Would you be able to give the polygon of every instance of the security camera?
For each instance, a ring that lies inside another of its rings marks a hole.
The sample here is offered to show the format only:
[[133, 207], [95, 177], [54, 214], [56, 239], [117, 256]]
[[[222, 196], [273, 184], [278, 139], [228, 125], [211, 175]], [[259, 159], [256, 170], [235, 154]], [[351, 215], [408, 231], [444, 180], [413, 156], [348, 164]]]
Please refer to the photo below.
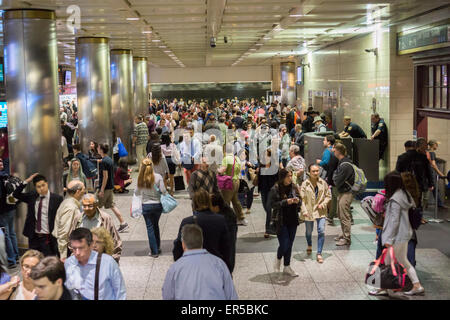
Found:
[[374, 48], [370, 49], [365, 49], [365, 52], [369, 53], [373, 52], [376, 57], [378, 54], [378, 48]]
[[216, 46], [216, 39], [215, 37], [211, 37], [210, 42], [210, 46], [213, 48], [217, 47]]

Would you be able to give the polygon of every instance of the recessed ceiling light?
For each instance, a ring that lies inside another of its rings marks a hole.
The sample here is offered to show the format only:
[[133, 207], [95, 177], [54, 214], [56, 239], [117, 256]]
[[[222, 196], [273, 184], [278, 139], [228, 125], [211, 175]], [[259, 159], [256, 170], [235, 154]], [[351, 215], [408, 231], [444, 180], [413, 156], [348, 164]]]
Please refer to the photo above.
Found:
[[288, 16], [292, 17], [301, 17], [304, 15], [300, 14], [292, 14]]
[[129, 17], [131, 18], [126, 18], [126, 20], [133, 21], [139, 20], [139, 18]]
[[142, 31], [143, 34], [150, 34], [153, 32], [151, 31]]

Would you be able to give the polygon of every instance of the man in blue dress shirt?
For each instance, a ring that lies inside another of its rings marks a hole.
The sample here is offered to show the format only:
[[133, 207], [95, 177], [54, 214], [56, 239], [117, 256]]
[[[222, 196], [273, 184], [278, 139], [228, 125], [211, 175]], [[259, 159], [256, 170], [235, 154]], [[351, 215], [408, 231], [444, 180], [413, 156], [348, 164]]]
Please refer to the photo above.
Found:
[[[97, 262], [97, 252], [93, 250], [93, 241], [92, 234], [88, 228], [77, 228], [69, 236], [70, 249], [74, 254], [65, 260], [66, 280], [65, 284], [68, 289], [77, 291], [85, 298], [89, 300], [94, 300], [94, 294], [95, 274]], [[98, 297], [99, 300], [126, 300], [126, 289], [124, 279], [117, 263], [110, 255], [102, 254], [100, 264], [99, 276]]]
[[203, 236], [201, 227], [196, 224], [186, 224], [182, 230], [182, 245], [184, 252], [183, 256], [171, 265], [166, 275], [162, 290], [162, 295], [164, 300], [237, 300], [238, 298], [229, 270], [223, 260], [203, 249]]

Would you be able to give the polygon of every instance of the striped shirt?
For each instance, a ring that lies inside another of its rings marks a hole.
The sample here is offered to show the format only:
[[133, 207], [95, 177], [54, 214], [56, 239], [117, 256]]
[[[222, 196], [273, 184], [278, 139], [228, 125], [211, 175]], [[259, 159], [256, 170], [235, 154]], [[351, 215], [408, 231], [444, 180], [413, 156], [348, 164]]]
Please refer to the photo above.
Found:
[[136, 144], [137, 145], [147, 144], [148, 140], [149, 132], [148, 134], [148, 129], [147, 125], [143, 122], [140, 123], [135, 125], [133, 136], [137, 137]]

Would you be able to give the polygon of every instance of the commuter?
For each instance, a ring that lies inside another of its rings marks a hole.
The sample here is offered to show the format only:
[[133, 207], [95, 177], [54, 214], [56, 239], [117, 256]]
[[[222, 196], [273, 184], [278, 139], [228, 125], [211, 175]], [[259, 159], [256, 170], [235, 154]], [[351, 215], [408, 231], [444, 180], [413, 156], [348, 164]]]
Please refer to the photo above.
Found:
[[4, 228], [4, 238], [5, 242], [0, 243], [5, 245], [7, 260], [8, 268], [12, 269], [16, 267], [19, 259], [19, 253], [15, 228], [16, 204], [9, 204], [7, 198], [7, 191], [5, 183], [7, 183], [12, 177], [4, 169], [4, 160], [0, 159], [0, 228]]
[[167, 189], [167, 183], [169, 171], [168, 165], [165, 157], [162, 153], [161, 148], [161, 146], [158, 142], [157, 144], [153, 144], [152, 148], [152, 152], [147, 155], [147, 157], [151, 159], [153, 164], [153, 169], [154, 173], [159, 174], [163, 179], [164, 185]]
[[[418, 186], [417, 197], [415, 201], [417, 200], [417, 205], [423, 209], [427, 209], [427, 201], [428, 199], [427, 195], [428, 191], [432, 191], [434, 189], [434, 185], [431, 173], [431, 166], [426, 156], [427, 141], [423, 138], [418, 138], [416, 142], [415, 148], [407, 151], [398, 157], [396, 165], [396, 171], [403, 173], [411, 173], [417, 182]], [[415, 197], [414, 191], [411, 195]], [[414, 180], [413, 184], [415, 184]]]
[[147, 122], [146, 125], [147, 123], [148, 132], [149, 136], [153, 131], [155, 131], [156, 126], [156, 122], [152, 119], [150, 115], [149, 115], [147, 116], [146, 117]]
[[386, 124], [383, 118], [380, 118], [379, 113], [375, 113], [371, 115], [371, 129], [372, 135], [370, 139], [372, 140], [374, 139], [378, 139], [379, 141], [379, 160], [383, 159], [384, 153], [387, 147], [388, 143], [388, 134]]
[[57, 240], [59, 255], [60, 259], [64, 262], [66, 258], [70, 255], [68, 252], [68, 243], [71, 226], [76, 216], [80, 214], [81, 205], [80, 201], [85, 193], [85, 185], [80, 181], [73, 180], [67, 186], [67, 192], [68, 196], [60, 205], [56, 213], [55, 220], [55, 225], [52, 234]]
[[230, 272], [232, 273], [234, 269], [235, 263], [236, 250], [237, 232], [238, 228], [237, 223], [237, 219], [236, 215], [234, 211], [230, 206], [226, 204], [220, 192], [216, 192], [211, 195], [211, 211], [224, 216], [227, 224], [228, 229], [230, 233], [231, 240], [230, 241], [230, 251], [231, 249], [230, 258]]
[[198, 169], [198, 163], [200, 162], [200, 158], [202, 154], [202, 146], [201, 142], [194, 136], [194, 130], [192, 126], [188, 126], [186, 131], [183, 134], [183, 141], [179, 145], [179, 150], [181, 157], [182, 166], [183, 166], [186, 177], [186, 181], [189, 185], [190, 178], [193, 172]]
[[207, 158], [207, 162], [209, 165], [210, 170], [216, 174], [217, 174], [218, 167], [222, 165], [221, 164], [223, 157], [223, 146], [219, 143], [221, 142], [217, 140], [215, 135], [210, 135], [209, 140], [209, 142], [204, 148], [203, 156]]
[[[338, 208], [338, 202], [337, 200], [338, 196], [338, 192], [333, 180], [333, 175], [337, 168], [340, 160], [336, 158], [335, 153], [334, 144], [335, 146], [336, 141], [332, 135], [326, 136], [327, 143], [331, 148], [330, 158], [328, 162], [326, 175], [325, 180], [330, 187], [331, 191], [331, 202], [329, 206], [328, 215], [327, 217], [328, 225], [334, 226], [334, 219], [337, 215]], [[352, 225], [353, 223], [353, 216], [352, 218]]]
[[227, 134], [228, 128], [226, 124], [225, 123], [225, 118], [223, 117], [219, 117], [219, 123], [218, 125], [220, 130], [222, 134], [222, 139], [221, 139], [223, 147], [225, 145], [226, 141]]
[[231, 257], [232, 241], [230, 233], [227, 226], [227, 222], [224, 216], [214, 213], [211, 209], [211, 202], [210, 195], [204, 190], [200, 190], [195, 193], [193, 200], [194, 204], [194, 215], [183, 219], [180, 225], [178, 236], [174, 242], [173, 255], [175, 261], [182, 257], [183, 251], [181, 237], [181, 231], [184, 226], [190, 224], [197, 224], [202, 228], [204, 241], [203, 245], [206, 250], [212, 254], [222, 259], [225, 263], [230, 271], [232, 273], [232, 262]]
[[[421, 285], [415, 269], [410, 263], [407, 258], [408, 243], [411, 238], [413, 231], [409, 221], [408, 210], [416, 205], [411, 196], [406, 190], [401, 176], [397, 171], [388, 173], [384, 179], [386, 191], [386, 197], [388, 200], [382, 234], [382, 244], [386, 247], [393, 247], [395, 256], [398, 261], [405, 266], [407, 273], [413, 284], [413, 289], [403, 294], [410, 296], [415, 295], [423, 295], [425, 291]], [[391, 256], [387, 254], [385, 263], [389, 265]]]
[[286, 170], [292, 173], [293, 178], [293, 182], [299, 186], [302, 184], [305, 178], [305, 170], [306, 166], [305, 161], [301, 155], [300, 154], [300, 148], [296, 145], [292, 145], [289, 150], [290, 161], [288, 163], [286, 167]]
[[314, 132], [319, 133], [326, 132], [328, 130], [326, 126], [323, 122], [322, 118], [319, 116], [315, 116], [317, 117], [314, 117], [313, 123], [315, 127]]
[[332, 151], [332, 147], [335, 143], [335, 139], [333, 135], [327, 135], [323, 140], [323, 146], [325, 149], [322, 155], [322, 158], [316, 160], [316, 164], [317, 164], [322, 168], [321, 177], [325, 178], [327, 174], [329, 162], [330, 162]]
[[179, 162], [179, 157], [176, 146], [172, 141], [170, 135], [168, 133], [161, 135], [161, 150], [166, 160], [169, 171], [169, 180], [168, 185], [169, 193], [173, 196], [175, 190], [174, 187], [174, 176], [176, 171], [176, 167]]
[[340, 143], [336, 143], [334, 146], [335, 157], [339, 160], [337, 168], [334, 173], [332, 178], [338, 192], [337, 202], [338, 204], [338, 215], [341, 225], [342, 234], [335, 238], [336, 244], [338, 246], [351, 245], [351, 218], [350, 207], [353, 200], [353, 194], [351, 191], [351, 187], [354, 183], [355, 175], [351, 160], [347, 156], [347, 151], [345, 146]]
[[181, 230], [181, 239], [183, 254], [169, 269], [166, 275], [162, 290], [162, 296], [164, 300], [237, 300], [238, 298], [230, 273], [225, 263], [219, 258], [213, 254], [209, 253], [207, 249], [203, 249], [204, 232], [200, 226], [195, 224], [186, 224]]
[[0, 128], [0, 159], [3, 163], [3, 167], [0, 171], [4, 171], [5, 173], [9, 175], [10, 174], [9, 159], [8, 135], [7, 129], [5, 126], [4, 128]]
[[91, 162], [97, 166], [98, 162], [100, 161], [97, 161], [102, 159], [102, 158], [98, 152], [98, 143], [94, 141], [90, 141], [89, 149], [88, 153], [88, 157]]
[[318, 243], [317, 254], [316, 258], [319, 263], [323, 263], [322, 251], [325, 239], [325, 225], [327, 213], [327, 208], [328, 204], [331, 200], [331, 193], [325, 180], [319, 177], [320, 167], [316, 164], [311, 164], [308, 168], [309, 174], [309, 178], [302, 183], [300, 191], [301, 201], [301, 214], [305, 220], [306, 230], [306, 238], [308, 246], [307, 251], [308, 256], [312, 253], [312, 233], [315, 220], [317, 223]]
[[[23, 235], [27, 237], [29, 241], [29, 248], [39, 250], [46, 256], [58, 254], [57, 241], [52, 234], [54, 227], [56, 212], [64, 198], [59, 195], [49, 191], [47, 179], [42, 175], [35, 173], [29, 177], [17, 187], [13, 193], [15, 198], [26, 203], [28, 208], [27, 215], [23, 231]], [[25, 188], [32, 180], [36, 191], [25, 193], [21, 193]]]
[[[74, 291], [82, 296], [84, 300], [126, 300], [126, 288], [122, 274], [117, 263], [112, 257], [107, 254], [99, 254], [93, 250], [93, 239], [91, 231], [86, 228], [78, 228], [71, 233], [69, 238], [70, 244], [70, 249], [74, 254], [65, 261], [66, 279], [65, 284], [68, 289]], [[96, 279], [98, 279], [98, 288], [95, 287]]]
[[97, 227], [90, 230], [93, 236], [93, 250], [97, 251], [99, 253], [105, 253], [109, 255], [113, 256], [114, 251], [115, 247], [114, 245], [114, 241], [109, 231], [103, 227]]
[[130, 191], [126, 188], [132, 183], [132, 179], [130, 176], [128, 169], [128, 160], [124, 158], [120, 158], [118, 162], [118, 167], [115, 172], [114, 177], [114, 191], [120, 193], [127, 193]]
[[98, 201], [94, 194], [87, 194], [83, 196], [81, 201], [83, 210], [82, 212], [78, 212], [72, 221], [69, 231], [69, 236], [75, 229], [82, 228], [86, 228], [90, 230], [97, 227], [103, 227], [108, 231], [112, 238], [114, 242], [114, 249], [112, 255], [111, 255], [118, 264], [122, 251], [122, 241], [118, 232], [112, 220], [111, 216], [99, 209], [98, 205]]
[[222, 189], [221, 192], [225, 201], [229, 206], [231, 202], [238, 219], [238, 225], [242, 225], [246, 226], [248, 222], [245, 218], [241, 205], [238, 198], [239, 185], [240, 181], [239, 177], [241, 168], [240, 160], [233, 152], [233, 148], [231, 144], [226, 144], [226, 155], [222, 161], [222, 167], [218, 171], [219, 174], [223, 174], [232, 177], [233, 183], [233, 189], [229, 190]]
[[304, 138], [305, 136], [303, 131], [302, 130], [302, 125], [300, 124], [296, 124], [294, 130], [295, 128], [295, 131], [293, 139], [293, 143], [298, 146], [300, 150], [299, 151], [301, 156], [304, 157], [304, 146], [305, 148]]
[[152, 160], [146, 158], [142, 161], [138, 178], [137, 187], [134, 195], [142, 197], [142, 210], [146, 225], [149, 245], [151, 251], [149, 255], [154, 258], [157, 258], [161, 252], [160, 241], [159, 220], [163, 210], [160, 200], [161, 194], [166, 192], [162, 176], [154, 172]]
[[314, 122], [319, 114], [318, 112], [313, 110], [312, 107], [309, 107], [307, 112], [304, 114], [307, 116], [305, 120], [303, 120], [302, 125], [302, 129], [304, 133], [313, 132], [314, 130]]
[[238, 197], [242, 208], [246, 207], [246, 214], [250, 214], [254, 198], [254, 192], [256, 185], [254, 184], [256, 176], [255, 170], [257, 165], [252, 164], [249, 160], [249, 148], [247, 145], [245, 148], [245, 152], [241, 154], [241, 166], [240, 183]]
[[191, 200], [195, 199], [194, 198], [194, 194], [201, 189], [206, 191], [211, 194], [219, 192], [219, 189], [217, 184], [217, 180], [216, 176], [212, 170], [210, 170], [208, 162], [206, 157], [201, 157], [201, 163], [198, 170], [193, 173], [189, 182], [188, 190]]
[[291, 254], [297, 228], [299, 224], [300, 192], [299, 187], [292, 182], [292, 173], [284, 169], [280, 169], [278, 181], [270, 191], [269, 200], [269, 207], [272, 210], [271, 217], [272, 224], [274, 224], [278, 239], [279, 245], [275, 261], [274, 268], [276, 272], [280, 272], [281, 262], [283, 258], [284, 267], [283, 272], [293, 277], [297, 277], [298, 275], [290, 266]]
[[12, 288], [12, 291], [7, 299], [8, 300], [34, 300], [36, 296], [35, 293], [35, 287], [33, 281], [30, 276], [32, 268], [36, 266], [44, 257], [42, 253], [36, 250], [31, 249], [26, 251], [22, 257], [20, 258], [21, 276], [22, 279], [18, 285]]
[[280, 124], [280, 141], [279, 148], [281, 155], [281, 160], [282, 168], [285, 168], [287, 164], [289, 157], [290, 137], [287, 131], [286, 125], [282, 124], [281, 126]]
[[96, 193], [98, 200], [98, 207], [100, 208], [111, 209], [119, 221], [120, 225], [117, 232], [123, 232], [129, 229], [128, 225], [123, 218], [120, 212], [116, 206], [114, 202], [114, 196], [113, 192], [114, 188], [114, 173], [113, 162], [111, 158], [107, 155], [109, 148], [108, 144], [100, 144], [98, 147], [98, 152], [102, 158], [100, 163], [99, 182], [99, 188]]
[[232, 122], [236, 125], [236, 129], [244, 129], [243, 125], [244, 125], [245, 120], [240, 116], [242, 116], [242, 112], [241, 111], [237, 111], [236, 115], [237, 116], [233, 118]]
[[146, 146], [146, 153], [147, 155], [152, 152], [151, 151], [154, 144], [161, 144], [160, 135], [156, 132], [158, 131], [155, 131], [150, 134], [149, 139]]
[[74, 131], [67, 123], [67, 120], [61, 120], [62, 137], [63, 136], [64, 136], [67, 142], [67, 145], [69, 154], [73, 154], [73, 150], [72, 147], [73, 143]]
[[[146, 156], [148, 152], [146, 154], [146, 149], [147, 143], [149, 139], [149, 131], [147, 125], [143, 121], [142, 115], [135, 116], [135, 124], [132, 141], [132, 147], [136, 148], [137, 161], [140, 165], [142, 161]], [[139, 168], [135, 170], [138, 172]]]
[[64, 284], [66, 276], [64, 265], [57, 257], [46, 257], [40, 261], [37, 265], [32, 268], [30, 276], [34, 284], [36, 296], [36, 300], [75, 300], [71, 293]]
[[69, 171], [65, 182], [65, 186], [67, 187], [71, 181], [78, 181], [82, 182], [86, 187], [87, 183], [87, 180], [85, 174], [84, 174], [82, 165], [79, 159], [77, 158], [73, 158], [70, 162]]
[[349, 116], [344, 116], [344, 126], [345, 124], [344, 130], [338, 135], [342, 138], [350, 136], [350, 137], [355, 138], [362, 138], [366, 139], [367, 137], [365, 133], [359, 125], [355, 123], [351, 122], [351, 117]]
[[[427, 151], [427, 157], [433, 170], [431, 171], [433, 172], [432, 177], [436, 179], [438, 175], [440, 179], [446, 179], [446, 175], [445, 175], [441, 172], [437, 166], [436, 161], [436, 153], [435, 153], [438, 147], [439, 142], [435, 140], [430, 140], [428, 141], [429, 151]], [[443, 203], [441, 199], [440, 195], [438, 195], [438, 207], [442, 209], [449, 209]], [[436, 199], [436, 190], [434, 187], [432, 191], [433, 193], [434, 199]]]

